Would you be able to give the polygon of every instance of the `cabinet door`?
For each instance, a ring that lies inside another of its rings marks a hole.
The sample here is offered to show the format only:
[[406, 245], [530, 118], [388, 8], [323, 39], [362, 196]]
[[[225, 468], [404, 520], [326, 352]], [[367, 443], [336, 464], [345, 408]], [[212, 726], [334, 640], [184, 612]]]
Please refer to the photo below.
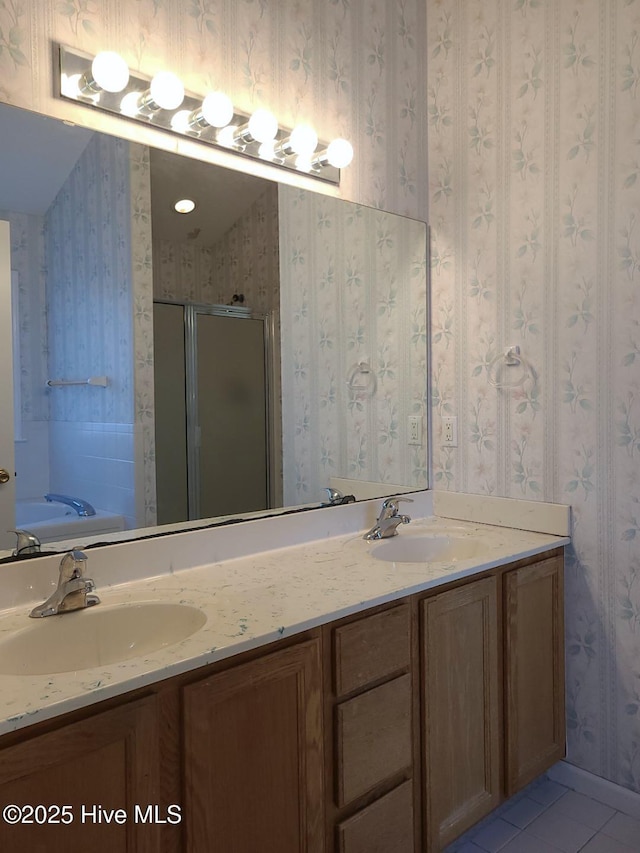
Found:
[[470, 583], [422, 602], [422, 648], [424, 668], [423, 692], [424, 706], [424, 748], [426, 805], [425, 824], [428, 851], [440, 850], [498, 805], [500, 797], [500, 728], [499, 639], [496, 577]]
[[[148, 698], [94, 716], [0, 751], [0, 803], [20, 805], [71, 806], [71, 810], [58, 814], [52, 809], [34, 814], [32, 824], [11, 826], [0, 820], [0, 850], [6, 853], [154, 853], [160, 849], [159, 825], [135, 822], [134, 806], [160, 805], [160, 785], [158, 731], [155, 698]], [[122, 823], [107, 822], [107, 815], [119, 809], [126, 811], [126, 821]], [[46, 815], [49, 819], [57, 816], [61, 823], [38, 823]], [[63, 824], [64, 814], [73, 814], [72, 822]]]
[[323, 819], [323, 770], [321, 708], [321, 678], [319, 641], [313, 640], [279, 651], [213, 676], [184, 689], [185, 761], [185, 823], [188, 853], [254, 853], [261, 850], [272, 850], [281, 853], [322, 853], [324, 846]]
[[505, 640], [507, 777], [506, 794], [511, 796], [565, 755], [565, 740], [563, 629], [563, 563], [561, 557], [554, 557], [507, 573], [504, 580]]

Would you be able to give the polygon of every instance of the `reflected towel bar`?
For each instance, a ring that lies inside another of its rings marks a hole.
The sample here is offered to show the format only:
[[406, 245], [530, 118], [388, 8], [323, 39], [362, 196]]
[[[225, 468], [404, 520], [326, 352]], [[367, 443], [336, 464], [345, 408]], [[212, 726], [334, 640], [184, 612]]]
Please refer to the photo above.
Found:
[[87, 385], [103, 387], [107, 387], [109, 383], [108, 376], [94, 376], [87, 379], [70, 380], [60, 379], [53, 380], [53, 379], [48, 380], [46, 384], [50, 387], [57, 386]]

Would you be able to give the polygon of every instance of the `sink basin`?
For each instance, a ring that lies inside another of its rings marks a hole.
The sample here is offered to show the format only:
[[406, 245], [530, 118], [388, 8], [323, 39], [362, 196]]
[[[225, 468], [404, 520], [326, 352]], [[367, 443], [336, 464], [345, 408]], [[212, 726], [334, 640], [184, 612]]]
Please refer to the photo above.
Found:
[[27, 627], [0, 642], [0, 673], [7, 675], [41, 675], [79, 670], [112, 664], [157, 651], [189, 637], [206, 623], [206, 615], [195, 607], [175, 603], [147, 602], [138, 604], [107, 607], [100, 605], [84, 610], [29, 621]]
[[435, 562], [453, 562], [474, 557], [480, 553], [481, 548], [480, 543], [472, 539], [439, 534], [400, 534], [377, 545], [372, 549], [371, 554], [376, 559], [392, 562], [410, 562], [414, 563]]

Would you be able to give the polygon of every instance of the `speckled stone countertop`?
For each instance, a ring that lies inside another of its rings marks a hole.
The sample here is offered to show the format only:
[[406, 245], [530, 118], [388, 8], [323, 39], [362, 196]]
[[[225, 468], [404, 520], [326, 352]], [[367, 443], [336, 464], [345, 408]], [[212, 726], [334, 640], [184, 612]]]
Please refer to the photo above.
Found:
[[[475, 557], [431, 563], [386, 562], [371, 556], [376, 543], [365, 542], [360, 532], [310, 542], [96, 590], [103, 603], [87, 611], [43, 620], [88, 619], [101, 607], [124, 606], [145, 602], [180, 602], [200, 609], [206, 616], [206, 624], [188, 638], [151, 654], [114, 664], [77, 671], [34, 676], [0, 674], [0, 733], [5, 733], [196, 668], [398, 598], [568, 544], [570, 540], [565, 537], [431, 517], [401, 528], [399, 537], [444, 533], [474, 542]], [[0, 642], [33, 626], [34, 621], [26, 618], [30, 608], [20, 607], [0, 613]]]

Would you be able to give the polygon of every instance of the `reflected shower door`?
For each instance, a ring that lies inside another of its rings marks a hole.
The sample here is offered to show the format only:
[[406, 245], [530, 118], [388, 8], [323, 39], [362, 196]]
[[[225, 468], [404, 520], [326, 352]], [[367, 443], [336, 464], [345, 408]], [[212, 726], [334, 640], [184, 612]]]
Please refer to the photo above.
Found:
[[263, 320], [249, 317], [222, 316], [196, 311], [197, 421], [199, 436], [199, 474], [200, 518], [260, 510], [268, 508], [269, 483], [268, 478], [267, 404], [265, 357], [265, 325]]

